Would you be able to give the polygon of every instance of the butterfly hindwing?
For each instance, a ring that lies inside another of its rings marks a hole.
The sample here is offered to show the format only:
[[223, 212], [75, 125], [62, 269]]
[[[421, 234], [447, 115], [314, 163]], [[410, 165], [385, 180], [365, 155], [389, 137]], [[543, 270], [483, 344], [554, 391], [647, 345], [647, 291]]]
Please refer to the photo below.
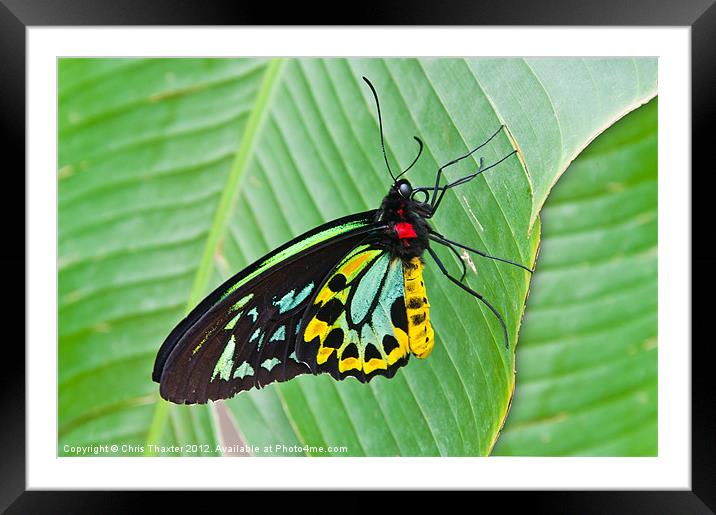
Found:
[[[405, 263], [380, 246], [365, 244], [355, 248], [341, 260], [314, 295], [304, 317], [296, 349], [299, 359], [307, 363], [313, 373], [327, 372], [337, 379], [353, 376], [365, 383], [377, 375], [392, 377], [399, 368], [407, 363], [411, 351], [419, 357], [426, 357], [432, 348], [433, 335], [429, 320], [429, 308], [422, 279], [422, 262], [418, 259]], [[410, 305], [410, 311], [406, 302], [406, 286]], [[418, 348], [418, 338], [422, 339], [422, 346]], [[411, 343], [409, 335], [416, 337]]]
[[312, 297], [330, 272], [344, 256], [382, 226], [374, 222], [374, 212], [366, 212], [327, 224], [301, 236], [274, 251], [227, 281], [214, 291], [177, 326], [164, 343], [157, 357], [153, 377], [160, 385], [161, 396], [175, 403], [198, 403], [231, 397], [238, 392], [277, 381], [285, 381], [303, 373], [311, 373], [310, 368], [296, 358], [295, 345], [303, 315]]

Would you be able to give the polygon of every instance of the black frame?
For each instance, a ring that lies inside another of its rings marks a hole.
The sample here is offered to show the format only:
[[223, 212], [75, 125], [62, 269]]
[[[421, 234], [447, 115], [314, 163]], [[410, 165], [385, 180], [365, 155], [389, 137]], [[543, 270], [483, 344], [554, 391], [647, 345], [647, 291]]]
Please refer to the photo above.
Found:
[[[0, 253], [6, 281], [22, 281], [14, 270], [25, 269], [25, 228], [17, 219], [17, 213], [24, 213], [25, 183], [17, 171], [25, 168], [25, 90], [26, 28], [30, 26], [93, 25], [229, 25], [297, 23], [320, 24], [315, 10], [306, 10], [305, 3], [287, 4], [278, 9], [271, 3], [201, 2], [190, 0], [157, 0], [142, 2], [135, 0], [0, 0], [0, 45], [3, 71], [0, 75], [0, 114], [3, 124], [6, 156], [16, 158], [4, 169], [6, 222], [3, 227], [6, 243]], [[712, 93], [716, 88], [716, 7], [713, 0], [694, 0], [675, 2], [668, 0], [604, 0], [588, 2], [504, 0], [480, 3], [463, 0], [444, 5], [402, 0], [398, 2], [355, 5], [349, 19], [359, 25], [417, 24], [422, 25], [631, 25], [690, 26], [692, 50], [692, 136], [693, 168], [702, 163], [701, 183], [712, 169], [708, 124], [714, 117], [716, 106]], [[692, 345], [692, 491], [616, 491], [480, 493], [504, 501], [528, 501], [530, 511], [560, 513], [716, 513], [716, 414], [711, 365], [706, 356], [712, 340], [704, 337], [701, 345]], [[147, 501], [175, 499], [186, 506], [204, 501], [194, 494], [169, 493], [49, 491], [25, 491], [25, 360], [14, 325], [4, 324], [12, 330], [5, 337], [0, 392], [4, 409], [0, 430], [3, 446], [0, 461], [0, 509], [9, 508], [7, 513], [114, 513], [147, 506]], [[704, 240], [692, 239], [692, 267], [706, 271], [692, 291], [692, 322], [692, 329], [705, 328], [711, 314], [711, 293], [716, 287], [716, 279], [711, 271], [716, 261]], [[692, 187], [692, 221], [694, 234], [711, 229], [710, 204], [712, 189], [702, 184], [699, 188]], [[25, 284], [10, 289], [6, 283], [7, 305], [20, 306], [19, 295]], [[295, 504], [297, 491], [287, 495], [259, 494], [264, 502], [282, 499]], [[212, 504], [217, 496], [235, 502], [234, 494], [213, 493]], [[337, 17], [322, 24], [343, 23], [346, 18]], [[15, 178], [19, 184], [13, 188], [6, 181]], [[247, 493], [242, 493], [241, 504], [246, 506]], [[409, 498], [421, 499], [416, 491]]]

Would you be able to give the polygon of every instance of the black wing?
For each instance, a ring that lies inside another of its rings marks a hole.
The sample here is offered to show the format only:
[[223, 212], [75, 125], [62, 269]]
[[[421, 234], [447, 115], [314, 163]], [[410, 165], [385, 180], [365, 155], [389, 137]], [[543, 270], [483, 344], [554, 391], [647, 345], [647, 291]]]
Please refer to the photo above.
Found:
[[368, 211], [336, 220], [302, 235], [275, 250], [229, 279], [203, 300], [169, 335], [160, 349], [154, 365], [153, 380], [160, 383], [160, 396], [172, 402], [189, 404], [227, 398], [253, 387], [261, 387], [275, 381], [284, 381], [312, 371], [295, 357], [295, 343], [302, 316], [313, 294], [334, 267], [352, 248], [384, 228], [384, 224], [374, 222], [376, 211]]

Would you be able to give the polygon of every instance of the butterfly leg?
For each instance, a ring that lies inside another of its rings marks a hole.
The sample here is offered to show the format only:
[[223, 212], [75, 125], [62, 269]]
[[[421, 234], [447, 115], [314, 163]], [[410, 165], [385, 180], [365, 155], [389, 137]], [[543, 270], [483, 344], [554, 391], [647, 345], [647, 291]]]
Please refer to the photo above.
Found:
[[505, 323], [499, 312], [480, 294], [471, 289], [471, 288], [458, 280], [449, 273], [440, 259], [433, 249], [429, 246], [426, 248], [444, 275], [451, 281], [486, 305], [493, 313], [497, 318], [501, 325], [505, 341], [506, 348], [509, 348], [509, 341]]
[[437, 199], [433, 198], [432, 212], [428, 218], [434, 214], [438, 208], [447, 190], [454, 187], [461, 185], [468, 182], [477, 176], [485, 172], [498, 165], [513, 155], [517, 153], [517, 150], [513, 150], [512, 152], [498, 160], [498, 161], [486, 167], [484, 165], [484, 159], [480, 157], [480, 164], [477, 171], [439, 188], [436, 187], [435, 194], [439, 189], [440, 193]]
[[431, 204], [434, 212], [436, 207], [435, 204], [438, 190], [443, 188], [438, 187], [444, 169], [468, 157], [478, 150], [482, 148], [495, 138], [505, 126], [504, 123], [484, 142], [467, 153], [459, 157], [452, 160], [439, 168], [436, 175], [436, 179], [431, 200]]
[[466, 276], [466, 265], [464, 260], [457, 251], [454, 246], [447, 242], [437, 239], [430, 237], [435, 241], [445, 246], [455, 255], [462, 267], [462, 274], [460, 278], [460, 282], [463, 282]]
[[463, 244], [450, 240], [442, 235], [430, 229], [429, 238], [437, 242], [446, 245], [454, 245], [458, 247], [477, 254], [483, 257], [507, 263], [523, 269], [533, 274], [534, 270], [513, 261], [489, 255], [477, 249], [472, 248]]

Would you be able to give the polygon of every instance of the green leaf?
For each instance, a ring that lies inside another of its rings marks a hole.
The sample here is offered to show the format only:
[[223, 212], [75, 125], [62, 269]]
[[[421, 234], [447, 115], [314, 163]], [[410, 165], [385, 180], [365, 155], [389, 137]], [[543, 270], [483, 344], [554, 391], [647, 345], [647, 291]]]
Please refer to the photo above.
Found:
[[621, 120], [592, 143], [570, 167], [566, 177], [554, 189], [542, 212], [542, 241], [539, 262], [526, 312], [517, 356], [518, 380], [513, 406], [494, 453], [503, 455], [654, 456], [657, 452], [657, 101], [653, 101]]
[[[388, 155], [394, 169], [405, 167], [415, 155], [414, 134], [426, 143], [422, 158], [409, 175], [413, 184], [430, 184], [438, 167], [484, 141], [504, 122], [514, 141], [502, 132], [478, 154], [490, 164], [509, 154], [516, 143], [527, 167], [515, 156], [447, 195], [433, 223], [439, 232], [491, 254], [532, 265], [539, 241], [538, 213], [552, 185], [585, 145], [614, 121], [656, 94], [656, 59], [493, 59], [285, 60], [222, 59], [90, 60], [75, 59], [60, 61], [59, 124], [59, 398], [60, 454], [65, 444], [130, 442], [149, 454], [158, 452], [146, 443], [215, 443], [220, 440], [211, 406], [171, 406], [159, 399], [150, 377], [154, 356], [165, 336], [189, 308], [225, 278], [292, 237], [333, 218], [378, 206], [390, 183], [380, 152], [375, 105], [360, 75], [370, 77], [380, 94]], [[493, 446], [514, 389], [514, 351], [530, 278], [518, 268], [473, 256], [468, 263], [468, 284], [495, 304], [507, 323], [511, 346], [506, 350], [498, 322], [487, 308], [449, 283], [428, 259], [426, 277], [437, 348], [427, 360], [414, 359], [390, 381], [380, 377], [367, 385], [312, 375], [240, 395], [226, 403], [242, 441], [255, 445], [313, 446], [303, 453], [324, 455], [313, 447], [346, 446], [328, 453], [340, 455], [487, 455]], [[448, 181], [472, 172], [479, 162], [472, 158], [446, 170]], [[437, 249], [447, 266], [456, 273], [460, 263], [451, 253]], [[258, 453], [295, 455], [295, 449], [273, 447]]]

